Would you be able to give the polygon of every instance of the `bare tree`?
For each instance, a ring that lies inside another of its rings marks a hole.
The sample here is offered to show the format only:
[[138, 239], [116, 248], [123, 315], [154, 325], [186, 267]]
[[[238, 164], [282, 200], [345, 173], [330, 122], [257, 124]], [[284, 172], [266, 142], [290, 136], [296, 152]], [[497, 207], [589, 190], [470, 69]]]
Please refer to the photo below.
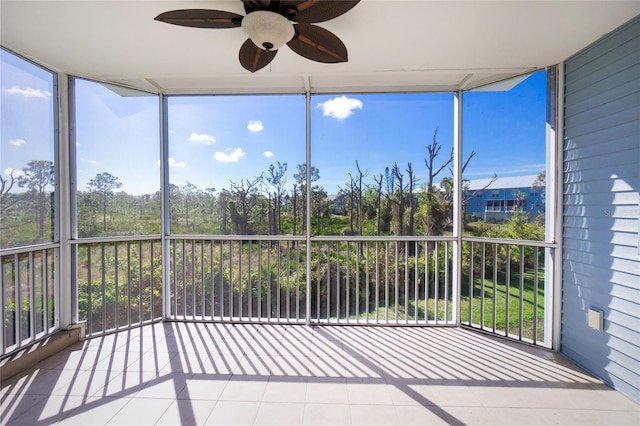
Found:
[[437, 168], [434, 165], [435, 160], [438, 156], [442, 147], [442, 146], [436, 139], [439, 128], [437, 127], [433, 135], [433, 139], [432, 143], [427, 146], [427, 150], [428, 156], [424, 161], [427, 168], [428, 175], [427, 180], [427, 192], [431, 193], [434, 192], [433, 182], [437, 175], [446, 167], [453, 162], [453, 149], [447, 160]]
[[269, 221], [270, 227], [270, 233], [277, 234], [281, 234], [281, 214], [282, 198], [284, 195], [284, 187], [286, 183], [286, 179], [287, 163], [280, 163], [278, 160], [277, 167], [273, 164], [270, 165], [268, 169], [268, 175], [266, 178], [267, 182], [274, 188], [274, 202], [275, 206], [272, 213], [273, 219]]
[[380, 174], [374, 175], [373, 179], [376, 184], [374, 188], [376, 192], [376, 202], [377, 210], [376, 223], [377, 235], [380, 235], [381, 233], [382, 197], [382, 187], [384, 176], [381, 172]]
[[404, 235], [404, 224], [405, 202], [403, 179], [404, 175], [401, 173], [397, 163], [394, 163], [392, 167], [392, 171], [395, 177], [396, 185], [396, 189], [394, 195], [394, 213], [393, 217], [394, 225], [394, 234], [398, 236]]
[[408, 162], [407, 168], [406, 170], [409, 181], [408, 186], [408, 194], [409, 214], [406, 235], [414, 235], [414, 221], [416, 210], [417, 204], [414, 198], [413, 190], [416, 184], [416, 178], [411, 162]]
[[363, 216], [362, 212], [363, 182], [363, 178], [368, 175], [368, 170], [364, 172], [361, 169], [357, 160], [356, 161], [356, 165], [358, 173], [357, 178], [357, 215], [358, 219], [359, 235], [363, 235]]
[[249, 224], [254, 207], [258, 204], [259, 200], [257, 196], [258, 189], [263, 179], [263, 174], [251, 181], [248, 179], [241, 179], [239, 183], [231, 182], [230, 190], [235, 199], [229, 203], [229, 207], [232, 221], [234, 226], [234, 230], [237, 234], [246, 235], [249, 233]]
[[17, 199], [15, 199], [11, 202], [8, 201], [9, 197], [8, 196], [16, 181], [15, 176], [14, 178], [15, 168], [10, 170], [8, 178], [4, 179], [0, 173], [0, 218], [4, 215], [7, 209], [16, 202]]

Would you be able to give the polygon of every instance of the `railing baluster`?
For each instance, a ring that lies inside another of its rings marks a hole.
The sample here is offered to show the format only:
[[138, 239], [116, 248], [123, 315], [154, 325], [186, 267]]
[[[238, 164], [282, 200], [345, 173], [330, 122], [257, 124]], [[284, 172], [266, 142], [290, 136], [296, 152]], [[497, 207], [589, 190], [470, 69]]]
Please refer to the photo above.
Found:
[[150, 251], [150, 275], [149, 286], [150, 292], [149, 296], [150, 310], [150, 319], [151, 321], [155, 320], [154, 308], [155, 302], [154, 296], [155, 294], [155, 282], [154, 278], [155, 270], [155, 261], [154, 246], [154, 242], [150, 241], [149, 249]]
[[380, 285], [379, 276], [379, 264], [380, 248], [379, 243], [380, 242], [376, 241], [376, 245], [375, 268], [375, 308], [375, 323], [378, 324], [379, 322], [379, 289]]
[[509, 310], [510, 295], [511, 279], [511, 260], [510, 256], [511, 250], [511, 246], [507, 244], [506, 248], [507, 252], [506, 263], [507, 263], [506, 268], [506, 275], [505, 298], [505, 328], [504, 332], [507, 337], [509, 336], [509, 323], [510, 319]]
[[215, 260], [214, 262], [215, 254], [215, 240], [209, 240], [210, 252], [210, 278], [211, 284], [210, 282], [211, 288], [211, 319], [213, 320], [215, 316], [215, 300], [216, 302], [215, 293]]
[[470, 255], [469, 268], [469, 289], [468, 298], [469, 302], [468, 313], [468, 322], [470, 326], [473, 324], [472, 317], [473, 309], [474, 287], [474, 249], [475, 245], [474, 242], [469, 242], [470, 247], [469, 248]]
[[101, 302], [102, 306], [102, 327], [101, 331], [105, 332], [106, 322], [106, 289], [105, 285], [106, 279], [105, 251], [105, 244], [104, 242], [100, 244], [101, 248], [101, 286], [102, 298]]
[[234, 297], [233, 266], [233, 241], [229, 239], [229, 255], [228, 253], [229, 261], [229, 301], [228, 305], [229, 309], [229, 318], [231, 321], [234, 317], [234, 307], [235, 309], [234, 301]]
[[389, 250], [388, 243], [389, 242], [385, 241], [385, 322], [388, 323], [389, 317], [388, 319], [389, 303]]
[[346, 292], [345, 297], [345, 314], [346, 322], [349, 323], [350, 309], [350, 284], [351, 286], [350, 279], [350, 255], [351, 245], [349, 241], [347, 241], [346, 246], [346, 279], [345, 288]]
[[370, 290], [370, 283], [369, 260], [369, 243], [368, 240], [365, 244], [366, 249], [365, 260], [365, 283], [366, 287], [365, 292], [365, 323], [368, 324], [369, 322], [369, 318], [370, 310], [369, 306]]
[[224, 294], [224, 255], [223, 257], [224, 249], [223, 240], [219, 240], [219, 271], [220, 291], [219, 295], [220, 303], [220, 320], [224, 320], [224, 299], [225, 301]]
[[444, 299], [444, 321], [447, 325], [449, 318], [448, 312], [449, 310], [449, 266], [450, 262], [449, 261], [450, 253], [449, 242], [445, 240], [444, 265]]
[[538, 311], [538, 292], [539, 288], [538, 281], [539, 277], [538, 273], [539, 259], [539, 248], [535, 246], [534, 261], [534, 275], [533, 298], [533, 343], [537, 345], [537, 333]]
[[[142, 311], [143, 304], [143, 300], [142, 295], [143, 297], [142, 289], [143, 275], [142, 262], [143, 256], [142, 245], [142, 241], [138, 241], [138, 259], [139, 257], [138, 266], [138, 310], [139, 318], [138, 323], [143, 324], [143, 309]], [[115, 267], [117, 268], [117, 263]], [[116, 273], [117, 275], [117, 269]]]
[[272, 293], [271, 289], [272, 285], [271, 272], [271, 242], [267, 242], [267, 309], [267, 318], [270, 322], [272, 310], [272, 300], [271, 293]]
[[419, 286], [419, 256], [420, 246], [419, 241], [416, 240], [414, 243], [414, 313], [413, 317], [414, 319], [413, 323], [419, 323], [418, 314], [418, 310]]
[[88, 293], [87, 318], [87, 328], [90, 334], [93, 333], [93, 312], [92, 305], [93, 307], [92, 290], [92, 273], [91, 244], [87, 244], [87, 273], [88, 287], [87, 285]]
[[493, 304], [492, 309], [493, 307], [492, 332], [494, 333], [496, 332], [497, 302], [497, 295], [498, 273], [498, 242], [493, 244], [494, 249], [493, 268], [493, 279], [492, 292]]
[[170, 313], [173, 318], [177, 317], [178, 311], [177, 298], [178, 300], [178, 289], [177, 285], [178, 281], [177, 253], [177, 240], [173, 240], [171, 245], [172, 247], [172, 255], [173, 277], [173, 312]]
[[340, 302], [341, 294], [341, 285], [340, 278], [341, 280], [340, 267], [340, 242], [335, 242], [336, 248], [336, 309], [335, 314], [337, 322], [339, 322], [341, 317], [341, 306]]
[[525, 250], [524, 246], [520, 246], [520, 265], [519, 296], [519, 340], [522, 340], [523, 336], [523, 306], [524, 284], [524, 259], [525, 261], [524, 250]]
[[356, 286], [354, 299], [355, 303], [355, 314], [356, 324], [360, 323], [359, 319], [360, 315], [359, 316], [360, 310], [360, 270], [361, 258], [362, 242], [357, 242], [356, 245], [356, 259], [355, 263], [356, 273]]
[[434, 319], [436, 324], [438, 324], [440, 315], [439, 312], [439, 303], [440, 305], [439, 298], [439, 267], [440, 247], [439, 242], [435, 241], [434, 256], [435, 256], [434, 263]]
[[239, 281], [238, 285], [239, 289], [238, 295], [239, 313], [239, 318], [242, 319], [243, 315], [243, 271], [242, 267], [243, 265], [242, 258], [244, 243], [242, 240], [238, 241], [239, 251], [239, 259], [238, 263], [239, 273]]
[[257, 282], [258, 288], [258, 318], [262, 319], [262, 241], [259, 241], [258, 244], [258, 284]]
[[405, 272], [404, 287], [405, 291], [404, 298], [404, 310], [405, 324], [409, 323], [408, 322], [409, 309], [408, 307], [409, 295], [408, 290], [409, 292], [409, 258], [408, 241], [405, 241], [405, 252], [404, 256], [405, 260]]
[[[48, 287], [49, 279], [48, 254], [49, 250], [42, 250], [43, 274], [42, 272], [43, 278], [43, 328], [44, 334], [48, 334], [50, 327], [50, 321], [49, 314], [50, 316], [49, 303], [49, 285]], [[2, 336], [0, 338], [0, 353], [3, 353]], [[2, 307], [0, 307], [0, 318], [4, 318], [4, 312], [2, 311]], [[4, 286], [0, 286], [0, 290], [1, 294], [4, 294]], [[0, 336], [1, 335], [5, 334], [2, 332], [0, 332]], [[1, 302], [0, 305], [4, 305]]]
[[425, 253], [424, 258], [425, 263], [424, 280], [424, 320], [428, 325], [429, 319], [428, 315], [429, 311], [429, 242], [425, 242]]
[[0, 295], [2, 296], [2, 300], [0, 302], [0, 318], [2, 321], [3, 327], [0, 331], [0, 355], [4, 355], [6, 353], [5, 334], [10, 330], [5, 329], [6, 325], [5, 314], [5, 299], [6, 295], [5, 272], [5, 260], [4, 256], [0, 256]]
[[247, 304], [248, 314], [247, 316], [249, 320], [253, 320], [253, 310], [252, 312], [253, 304], [253, 294], [252, 271], [252, 240], [248, 240], [248, 275]]
[[485, 288], [486, 266], [486, 246], [485, 242], [482, 242], [482, 260], [481, 269], [482, 267], [481, 274], [481, 287], [480, 310], [480, 321], [481, 329], [485, 329], [485, 314], [484, 316], [485, 311], [484, 306], [485, 308]]
[[331, 294], [330, 275], [331, 262], [330, 257], [331, 252], [329, 243], [327, 243], [327, 269], [326, 282], [327, 304], [327, 321], [329, 321], [331, 317], [331, 310], [330, 312], [331, 307], [330, 294]]
[[276, 284], [276, 316], [277, 322], [280, 322], [281, 314], [281, 246], [278, 240], [277, 245], [276, 253], [277, 259], [276, 263], [277, 267], [277, 274], [275, 282]]
[[191, 253], [191, 265], [189, 269], [191, 270], [191, 290], [192, 294], [191, 301], [191, 318], [194, 319], [196, 318], [197, 312], [196, 291], [197, 287], [196, 277], [197, 273], [197, 267], [195, 251], [196, 243], [195, 239], [192, 239], [191, 242], [190, 255]]
[[290, 290], [291, 272], [290, 263], [291, 247], [290, 242], [288, 239], [286, 242], [286, 269], [287, 273], [286, 276], [285, 299], [285, 313], [286, 319], [288, 322], [291, 318], [290, 313], [291, 300], [290, 302]]
[[36, 310], [35, 294], [34, 257], [34, 253], [31, 251], [28, 256], [29, 268], [29, 290], [30, 288], [29, 301], [30, 304], [29, 309], [29, 341], [34, 341], [36, 334], [35, 326]]
[[394, 275], [394, 315], [395, 323], [398, 324], [399, 320], [399, 306], [400, 302], [399, 297], [399, 288], [400, 284], [399, 275], [399, 267], [400, 261], [399, 246], [398, 248], [399, 243], [396, 241], [394, 242], [395, 250]]
[[316, 295], [317, 302], [316, 313], [316, 321], [320, 322], [321, 312], [321, 295], [320, 297], [321, 289], [321, 244], [319, 241], [317, 244], [317, 272]]
[[[295, 241], [296, 259], [296, 266], [295, 270], [296, 280], [295, 279], [296, 285], [296, 320], [299, 321], [300, 319], [300, 302], [301, 304], [300, 295], [300, 280], [299, 282], [300, 276], [300, 245], [298, 241]], [[312, 254], [308, 251], [305, 255], [309, 256]], [[305, 318], [309, 318], [309, 313], [307, 313]], [[307, 272], [311, 274], [311, 271]]]
[[200, 268], [201, 272], [200, 276], [201, 292], [200, 300], [201, 306], [200, 319], [203, 320], [205, 319], [206, 300], [205, 277], [205, 240], [201, 238], [200, 243]]
[[118, 255], [118, 243], [114, 243], [114, 261], [116, 272], [115, 270], [114, 283], [114, 287], [115, 285], [114, 291], [116, 304], [114, 317], [115, 315], [115, 327], [117, 330], [120, 326], [120, 308], [119, 285], [119, 269], [118, 264], [119, 266]]

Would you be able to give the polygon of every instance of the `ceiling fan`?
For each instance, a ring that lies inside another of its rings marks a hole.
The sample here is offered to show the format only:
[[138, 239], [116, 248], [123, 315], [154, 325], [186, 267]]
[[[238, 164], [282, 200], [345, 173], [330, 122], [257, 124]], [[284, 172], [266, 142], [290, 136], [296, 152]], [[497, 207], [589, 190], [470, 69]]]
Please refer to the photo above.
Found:
[[242, 45], [239, 52], [239, 60], [242, 66], [249, 71], [254, 72], [268, 65], [274, 58], [279, 48], [286, 43], [293, 51], [310, 60], [325, 63], [348, 62], [347, 49], [341, 40], [331, 32], [314, 24], [335, 18], [347, 12], [357, 4], [360, 0], [240, 0], [244, 3], [245, 16], [225, 11], [202, 9], [189, 9], [168, 11], [157, 16], [155, 20], [176, 25], [199, 28], [234, 28], [241, 27], [249, 37]]

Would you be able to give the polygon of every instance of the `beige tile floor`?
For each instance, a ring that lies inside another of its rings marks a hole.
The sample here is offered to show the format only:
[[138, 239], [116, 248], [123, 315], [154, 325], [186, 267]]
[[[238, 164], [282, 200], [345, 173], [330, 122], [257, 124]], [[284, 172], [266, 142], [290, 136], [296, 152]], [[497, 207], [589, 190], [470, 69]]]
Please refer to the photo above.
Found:
[[640, 425], [640, 407], [554, 353], [457, 328], [326, 327], [187, 323], [160, 323], [84, 341], [1, 384], [0, 424], [48, 425], [52, 424], [95, 425], [202, 425], [423, 425], [436, 424], [545, 425], [556, 424], [579, 425]]

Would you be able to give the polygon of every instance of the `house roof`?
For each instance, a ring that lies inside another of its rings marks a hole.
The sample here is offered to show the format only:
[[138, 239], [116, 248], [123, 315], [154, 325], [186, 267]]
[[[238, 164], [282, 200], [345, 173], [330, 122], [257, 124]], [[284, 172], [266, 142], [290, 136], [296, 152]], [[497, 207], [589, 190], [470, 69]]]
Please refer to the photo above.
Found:
[[491, 182], [491, 178], [473, 180], [469, 181], [468, 190], [476, 191], [486, 189], [490, 190], [501, 189], [530, 188], [539, 175], [535, 175], [504, 177], [498, 177], [495, 181]]
[[303, 58], [286, 47], [281, 48], [271, 65], [251, 75], [238, 63], [238, 50], [247, 37], [241, 28], [221, 29], [186, 28], [154, 21], [155, 16], [168, 10], [198, 8], [223, 10], [244, 15], [243, 3], [237, 0], [161, 0], [130, 1], [114, 0], [73, 1], [18, 1], [0, 0], [0, 42], [2, 46], [55, 70], [78, 76], [167, 94], [224, 93], [305, 93], [408, 91], [451, 91], [469, 89], [506, 79], [559, 63], [640, 13], [640, 1], [513, 1], [505, 2], [471, 1], [364, 0], [342, 16], [317, 24], [335, 34], [348, 46], [349, 63], [321, 64]]

